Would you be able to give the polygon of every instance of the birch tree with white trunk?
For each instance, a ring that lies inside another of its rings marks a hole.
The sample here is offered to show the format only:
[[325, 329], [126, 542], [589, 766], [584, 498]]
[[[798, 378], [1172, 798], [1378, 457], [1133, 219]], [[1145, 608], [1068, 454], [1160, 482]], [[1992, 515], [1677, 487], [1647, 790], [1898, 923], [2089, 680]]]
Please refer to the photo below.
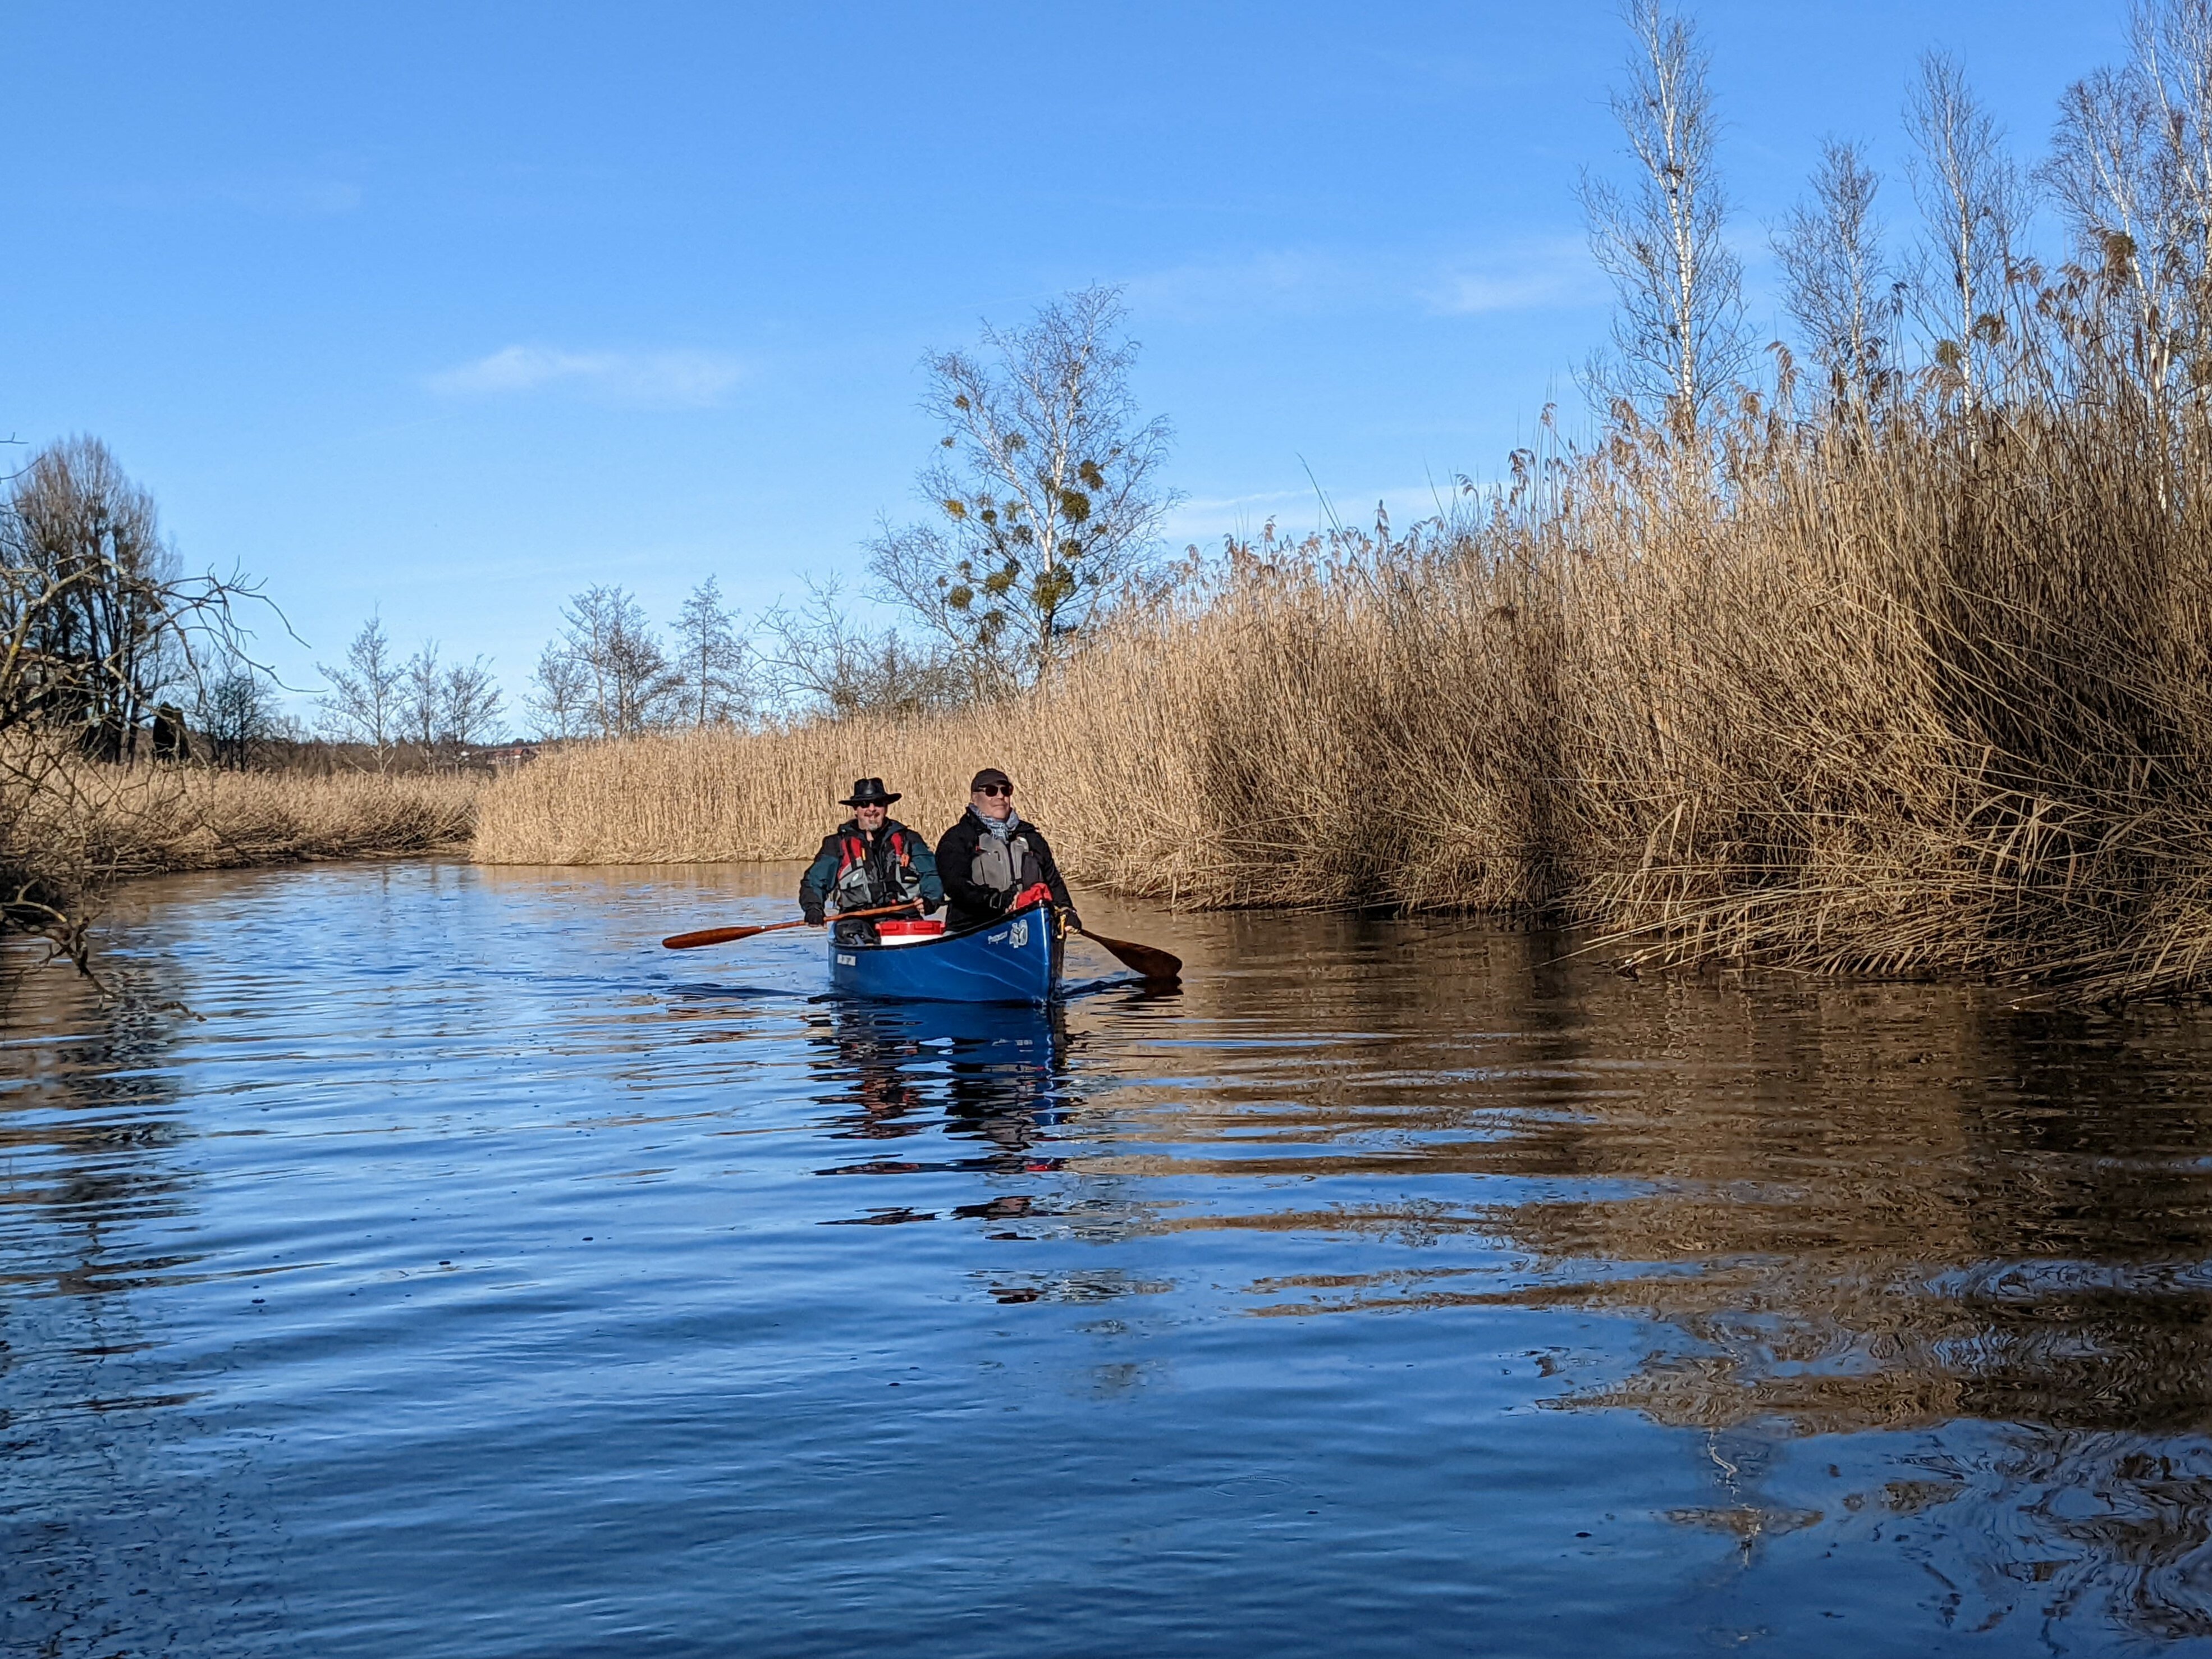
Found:
[[1144, 418], [1128, 383], [1139, 348], [1121, 332], [1126, 314], [1118, 289], [1094, 286], [1042, 307], [1025, 328], [982, 330], [982, 352], [945, 351], [925, 360], [931, 383], [923, 407], [941, 423], [940, 459], [921, 475], [921, 488], [934, 511], [925, 522], [884, 530], [870, 544], [871, 569], [884, 598], [905, 606], [957, 653], [980, 696], [1022, 689], [1049, 673], [1114, 602], [1146, 574], [1171, 496], [1157, 480], [1170, 441], [1164, 417]]
[[1580, 190], [1593, 254], [1616, 290], [1612, 353], [1593, 360], [1585, 375], [1588, 388], [1604, 406], [1623, 401], [1686, 441], [1703, 430], [1747, 371], [1753, 351], [1743, 313], [1741, 261], [1725, 240], [1729, 205], [1717, 161], [1719, 125], [1709, 85], [1710, 58], [1691, 23], [1654, 0], [1630, 0], [1624, 15], [1634, 41], [1625, 86], [1609, 100], [1637, 170], [1626, 187], [1585, 173]]

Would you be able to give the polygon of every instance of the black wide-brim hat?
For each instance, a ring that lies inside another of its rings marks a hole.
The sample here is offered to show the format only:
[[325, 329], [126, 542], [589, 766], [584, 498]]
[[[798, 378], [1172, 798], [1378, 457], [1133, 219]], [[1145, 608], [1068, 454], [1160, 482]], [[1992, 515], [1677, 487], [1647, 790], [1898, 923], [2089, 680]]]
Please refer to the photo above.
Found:
[[872, 777], [856, 781], [852, 793], [840, 803], [850, 806], [893, 803], [902, 798], [900, 793], [886, 792], [882, 778]]

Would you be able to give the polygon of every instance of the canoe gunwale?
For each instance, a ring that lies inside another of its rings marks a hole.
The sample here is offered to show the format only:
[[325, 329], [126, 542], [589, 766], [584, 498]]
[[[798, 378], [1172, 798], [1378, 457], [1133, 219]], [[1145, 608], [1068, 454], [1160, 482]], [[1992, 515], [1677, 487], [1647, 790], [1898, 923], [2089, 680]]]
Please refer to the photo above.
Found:
[[[911, 939], [906, 943], [896, 945], [881, 943], [836, 944], [836, 948], [847, 953], [896, 951], [902, 957], [911, 957], [960, 941], [973, 939], [975, 935], [1018, 919], [1054, 908], [1050, 901], [1042, 900], [1009, 912], [981, 927]], [[1054, 915], [1056, 929], [1062, 920]], [[834, 945], [834, 924], [836, 917], [831, 916]]]

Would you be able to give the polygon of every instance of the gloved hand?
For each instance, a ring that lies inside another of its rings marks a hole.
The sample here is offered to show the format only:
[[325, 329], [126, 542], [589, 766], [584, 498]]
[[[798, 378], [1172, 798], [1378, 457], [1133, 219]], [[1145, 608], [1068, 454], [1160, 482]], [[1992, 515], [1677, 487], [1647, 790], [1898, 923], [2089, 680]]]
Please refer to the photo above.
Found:
[[987, 907], [989, 914], [994, 917], [1004, 915], [1011, 907], [1013, 896], [1010, 890], [990, 890], [988, 896]]
[[924, 898], [921, 902], [921, 913], [925, 917], [933, 915], [943, 907], [942, 901]]
[[1067, 929], [1071, 931], [1079, 932], [1083, 931], [1079, 917], [1071, 907], [1063, 911]]
[[826, 921], [824, 908], [818, 902], [802, 904], [802, 911], [805, 921], [811, 927], [824, 927]]

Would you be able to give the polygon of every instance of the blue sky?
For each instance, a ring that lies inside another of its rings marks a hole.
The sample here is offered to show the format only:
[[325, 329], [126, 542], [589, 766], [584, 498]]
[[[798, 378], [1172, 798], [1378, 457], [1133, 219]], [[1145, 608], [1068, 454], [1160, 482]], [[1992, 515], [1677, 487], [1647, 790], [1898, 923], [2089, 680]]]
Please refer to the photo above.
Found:
[[[1607, 295], [1586, 254], [1573, 191], [1579, 170], [1619, 163], [1604, 98], [1626, 46], [1612, 3], [1003, 5], [611, 3], [15, 3], [0, 9], [0, 111], [13, 199], [0, 301], [0, 428], [27, 442], [94, 433], [155, 493], [189, 563], [240, 564], [264, 578], [307, 647], [264, 628], [262, 646], [296, 686], [377, 607], [398, 641], [490, 655], [514, 696], [571, 591], [617, 580], [664, 619], [708, 573], [748, 607], [797, 590], [802, 570], [861, 578], [860, 546], [880, 514], [906, 514], [933, 434], [917, 410], [919, 358], [1085, 283], [1124, 283], [1143, 355], [1137, 390], [1176, 426], [1176, 541], [1317, 518], [1308, 465], [1348, 520], [1386, 498], [1402, 520], [1457, 472], [1491, 476], [1550, 398], [1579, 410], [1570, 372], [1604, 332]], [[1897, 110], [1918, 52], [1954, 51], [2025, 153], [2039, 152], [2065, 82], [2122, 52], [2122, 1], [1712, 0], [1692, 7], [1712, 53], [1755, 319], [1775, 329], [1763, 230], [1795, 198], [1826, 134], [1865, 137], [1888, 167], [1887, 214], [1910, 229]]]

